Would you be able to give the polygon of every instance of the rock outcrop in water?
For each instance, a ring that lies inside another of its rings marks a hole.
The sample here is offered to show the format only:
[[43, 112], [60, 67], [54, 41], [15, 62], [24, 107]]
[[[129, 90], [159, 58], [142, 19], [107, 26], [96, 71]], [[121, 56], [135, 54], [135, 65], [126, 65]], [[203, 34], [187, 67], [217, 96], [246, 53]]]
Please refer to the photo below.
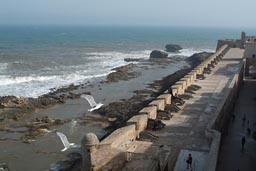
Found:
[[167, 52], [180, 52], [178, 51], [184, 49], [179, 45], [171, 44], [167, 44], [165, 47]]
[[214, 53], [204, 52], [200, 52], [202, 53], [196, 53], [191, 56], [187, 58], [186, 57], [186, 61], [190, 64], [192, 68], [196, 66], [202, 62], [206, 59], [211, 55]]
[[150, 58], [167, 58], [168, 56], [168, 54], [162, 51], [157, 50], [153, 50], [150, 54]]
[[105, 82], [109, 83], [113, 82], [117, 82], [121, 80], [130, 80], [128, 79], [134, 78], [140, 75], [140, 73], [135, 71], [132, 71], [133, 68], [136, 67], [136, 64], [130, 64], [123, 66], [112, 69], [112, 70], [116, 72], [110, 73], [107, 77], [107, 81]]

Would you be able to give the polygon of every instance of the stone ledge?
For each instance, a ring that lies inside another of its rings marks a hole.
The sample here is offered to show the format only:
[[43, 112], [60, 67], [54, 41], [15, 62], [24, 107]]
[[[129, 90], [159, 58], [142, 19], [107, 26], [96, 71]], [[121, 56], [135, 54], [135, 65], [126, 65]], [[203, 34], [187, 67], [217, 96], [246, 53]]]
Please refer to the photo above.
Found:
[[127, 121], [127, 124], [135, 124], [136, 126], [136, 130], [139, 132], [143, 131], [147, 128], [148, 116], [147, 114], [139, 114], [141, 115], [136, 115], [131, 118]]
[[157, 110], [164, 110], [165, 108], [165, 100], [161, 99], [157, 100], [155, 100], [150, 103], [149, 105], [152, 106], [157, 106]]
[[171, 104], [171, 98], [172, 98], [171, 94], [163, 94], [159, 96], [158, 95], [157, 99], [164, 99], [165, 100], [165, 104]]
[[102, 141], [101, 140], [100, 144], [111, 144], [109, 145], [113, 148], [121, 149], [123, 150], [126, 143], [128, 143], [128, 141], [132, 141], [136, 139], [137, 133], [135, 128], [136, 128], [135, 124], [127, 126], [118, 129], [113, 132], [107, 137]]
[[140, 109], [139, 114], [147, 114], [148, 118], [151, 119], [156, 119], [157, 113], [157, 107], [155, 106], [151, 106], [147, 107], [144, 107], [141, 111]]

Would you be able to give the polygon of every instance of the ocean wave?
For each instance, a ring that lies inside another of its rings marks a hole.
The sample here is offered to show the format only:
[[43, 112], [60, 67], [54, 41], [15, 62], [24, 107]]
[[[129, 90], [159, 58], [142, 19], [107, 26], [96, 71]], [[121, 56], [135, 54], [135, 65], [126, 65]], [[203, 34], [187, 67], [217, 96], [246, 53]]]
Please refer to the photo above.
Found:
[[170, 56], [175, 56], [179, 55], [177, 56], [182, 56], [189, 57], [196, 53], [205, 52], [214, 52], [214, 50], [210, 49], [197, 49], [187, 48], [189, 49], [184, 49], [180, 50], [180, 53], [169, 53]]
[[76, 85], [84, 82], [88, 80], [106, 76], [107, 75], [114, 71], [110, 71], [106, 72], [97, 74], [87, 75], [80, 74], [79, 72], [72, 73], [68, 75], [64, 75], [44, 76], [34, 76], [12, 77], [8, 77], [0, 76], [0, 94], [1, 96], [12, 95], [19, 97], [34, 97], [34, 98], [47, 93], [50, 92], [50, 89], [54, 89], [70, 85], [70, 84], [74, 84]]
[[0, 72], [7, 69], [8, 65], [8, 63], [0, 63]]
[[57, 77], [55, 76], [11, 76], [13, 77], [7, 76], [0, 76], [0, 86], [3, 85], [9, 85], [13, 84], [26, 83], [33, 81], [41, 81], [41, 82], [49, 80], [54, 79]]
[[122, 59], [122, 60], [126, 58], [141, 58], [148, 59], [150, 55], [151, 51], [149, 50], [144, 50], [142, 51], [138, 51], [122, 52], [111, 51], [107, 52], [99, 52], [87, 53], [85, 54], [89, 56], [89, 58], [94, 59]]

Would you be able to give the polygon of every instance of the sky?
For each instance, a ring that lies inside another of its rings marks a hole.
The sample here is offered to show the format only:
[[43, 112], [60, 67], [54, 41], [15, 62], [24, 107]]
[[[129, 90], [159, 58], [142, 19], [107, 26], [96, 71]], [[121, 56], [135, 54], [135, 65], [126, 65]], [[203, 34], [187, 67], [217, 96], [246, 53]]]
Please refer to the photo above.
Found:
[[0, 25], [117, 25], [124, 26], [128, 25], [135, 26], [173, 26], [218, 27], [251, 27], [256, 28], [256, 13], [255, 15], [256, 0], [0, 0]]

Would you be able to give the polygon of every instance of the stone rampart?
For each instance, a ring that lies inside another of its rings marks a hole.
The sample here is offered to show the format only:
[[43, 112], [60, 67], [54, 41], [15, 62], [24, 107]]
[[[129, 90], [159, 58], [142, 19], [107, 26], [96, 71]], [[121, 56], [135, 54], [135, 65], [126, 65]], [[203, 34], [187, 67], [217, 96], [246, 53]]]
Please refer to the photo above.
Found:
[[[137, 149], [136, 140], [139, 136], [139, 133], [146, 130], [148, 122], [148, 119], [156, 119], [157, 115], [157, 110], [164, 110], [166, 105], [171, 103], [172, 96], [166, 91], [165, 93], [157, 97], [157, 99], [150, 102], [148, 106], [139, 111], [139, 113], [128, 120], [126, 126], [115, 130], [108, 136], [100, 142], [95, 145], [96, 150], [89, 151], [90, 161], [91, 170], [95, 171], [104, 170], [120, 170], [125, 164], [129, 159], [130, 161], [132, 156], [131, 154]], [[205, 61], [185, 76], [175, 83], [172, 87], [172, 92], [174, 96], [176, 96], [184, 93], [184, 91], [196, 81], [197, 74], [203, 73], [204, 69], [222, 53], [228, 47], [225, 45], [220, 47], [216, 53], [212, 55]], [[213, 138], [213, 144], [216, 140], [216, 144], [214, 148], [219, 148], [219, 136], [217, 132], [215, 140], [213, 135], [212, 125], [210, 125], [209, 133], [211, 138]], [[212, 158], [213, 158], [217, 155], [215, 153]], [[154, 166], [158, 166], [156, 163]]]
[[232, 112], [236, 99], [238, 95], [238, 91], [242, 83], [242, 81], [243, 73], [244, 69], [242, 64], [239, 69], [239, 72], [235, 75], [228, 88], [229, 88], [228, 94], [222, 100], [215, 112], [215, 117], [211, 120], [206, 129], [205, 133], [208, 138], [212, 139], [212, 141], [209, 153], [209, 160], [208, 167], [207, 171], [215, 171], [216, 169], [221, 140], [221, 133], [220, 131], [224, 129], [228, 122]]

